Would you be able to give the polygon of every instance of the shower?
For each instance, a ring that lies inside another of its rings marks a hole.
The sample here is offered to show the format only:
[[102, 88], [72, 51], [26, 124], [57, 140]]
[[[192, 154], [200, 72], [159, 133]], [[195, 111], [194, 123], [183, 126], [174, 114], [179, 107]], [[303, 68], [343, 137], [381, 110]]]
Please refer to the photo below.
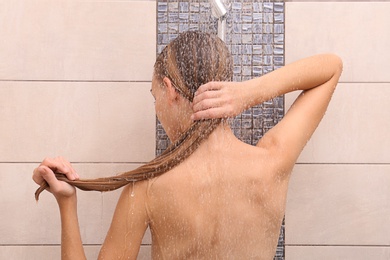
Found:
[[210, 0], [211, 7], [212, 13], [213, 16], [218, 19], [218, 34], [219, 38], [225, 41], [226, 27], [226, 17], [227, 11], [225, 6], [222, 1], [223, 0]]

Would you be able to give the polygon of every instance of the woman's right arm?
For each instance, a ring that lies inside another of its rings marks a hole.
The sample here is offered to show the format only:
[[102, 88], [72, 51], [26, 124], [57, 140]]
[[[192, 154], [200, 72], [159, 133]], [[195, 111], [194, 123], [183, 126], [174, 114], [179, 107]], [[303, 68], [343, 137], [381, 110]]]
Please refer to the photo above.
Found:
[[[146, 194], [146, 182], [138, 182], [133, 185], [128, 185], [124, 187], [118, 202], [108, 234], [103, 244], [99, 255], [99, 259], [136, 259], [139, 251], [143, 236], [148, 225], [148, 217], [145, 206]], [[79, 226], [77, 212], [77, 201], [75, 188], [65, 182], [57, 180], [54, 173], [57, 172], [63, 173], [68, 179], [73, 180], [78, 179], [79, 176], [68, 161], [61, 157], [55, 158], [47, 158], [33, 171], [33, 180], [40, 186], [45, 180], [49, 186], [48, 190], [53, 194], [57, 201], [60, 210], [61, 224], [61, 259], [77, 260], [82, 259], [86, 259], [82, 242]]]
[[284, 164], [292, 167], [303, 148], [312, 135], [324, 115], [342, 71], [342, 62], [340, 58], [331, 54], [322, 54], [303, 59], [285, 66], [261, 77], [240, 83], [230, 82], [213, 82], [205, 84], [199, 88], [194, 99], [193, 106], [193, 120], [208, 118], [233, 117], [249, 108], [283, 94], [298, 90], [303, 91], [281, 121], [264, 135], [257, 146], [271, 149], [280, 154]]
[[57, 157], [55, 158], [47, 158], [33, 171], [33, 180], [39, 185], [46, 181], [49, 186], [48, 190], [53, 194], [57, 201], [60, 210], [61, 222], [61, 259], [66, 260], [66, 259], [73, 260], [86, 259], [80, 233], [77, 212], [77, 201], [75, 188], [65, 182], [60, 181], [55, 177], [54, 172], [60, 172], [67, 176], [68, 179], [73, 180], [80, 178], [69, 162], [61, 157]]

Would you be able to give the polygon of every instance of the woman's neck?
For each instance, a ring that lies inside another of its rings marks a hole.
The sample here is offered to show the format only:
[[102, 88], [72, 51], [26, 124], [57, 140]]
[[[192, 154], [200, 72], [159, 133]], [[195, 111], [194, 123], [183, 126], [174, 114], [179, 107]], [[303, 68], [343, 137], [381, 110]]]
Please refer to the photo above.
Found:
[[226, 122], [222, 122], [209, 136], [203, 143], [201, 146], [202, 146], [206, 149], [216, 150], [221, 149], [226, 149], [231, 146], [232, 142], [237, 139], [234, 135], [228, 123]]

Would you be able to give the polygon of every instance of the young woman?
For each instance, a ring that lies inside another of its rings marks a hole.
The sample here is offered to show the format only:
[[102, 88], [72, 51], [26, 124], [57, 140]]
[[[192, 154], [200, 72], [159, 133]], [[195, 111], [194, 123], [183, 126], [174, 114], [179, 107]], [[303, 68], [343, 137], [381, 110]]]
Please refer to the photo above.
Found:
[[[337, 56], [329, 54], [319, 55], [298, 61], [261, 77], [243, 82], [228, 82], [233, 74], [231, 57], [224, 43], [215, 36], [198, 32], [183, 33], [165, 48], [156, 61], [151, 91], [155, 99], [156, 113], [173, 144], [164, 154], [139, 169], [116, 176], [94, 180], [81, 180], [69, 162], [62, 158], [45, 159], [33, 174], [34, 181], [41, 186], [37, 195], [46, 188], [54, 195], [60, 208], [62, 236], [62, 259], [85, 259], [78, 223], [76, 190], [73, 186], [88, 190], [109, 190], [125, 186], [116, 208], [111, 225], [99, 255], [99, 259], [136, 259], [145, 230], [150, 227], [152, 235], [152, 259], [272, 259], [275, 253], [280, 227], [284, 214], [288, 183], [292, 169], [300, 153], [323, 117], [342, 71], [342, 62]], [[297, 90], [303, 91], [281, 122], [267, 132], [255, 146], [247, 145], [236, 138], [224, 119], [236, 116], [247, 109], [277, 96]]]

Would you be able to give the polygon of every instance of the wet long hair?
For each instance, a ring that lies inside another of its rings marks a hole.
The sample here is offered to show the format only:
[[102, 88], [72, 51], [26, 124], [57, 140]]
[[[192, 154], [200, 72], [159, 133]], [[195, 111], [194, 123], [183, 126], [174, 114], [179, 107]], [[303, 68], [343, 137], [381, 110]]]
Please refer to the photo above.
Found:
[[[198, 87], [210, 81], [231, 81], [233, 72], [232, 61], [231, 56], [224, 42], [214, 35], [202, 32], [193, 31], [189, 31], [179, 35], [178, 37], [168, 44], [158, 56], [154, 66], [154, 74], [157, 80], [161, 80], [165, 77], [168, 77], [177, 91], [191, 102]], [[91, 191], [108, 191], [115, 190], [131, 183], [156, 177], [170, 170], [181, 163], [193, 153], [199, 146], [221, 123], [223, 119], [213, 119], [195, 121], [186, 131], [159, 156], [148, 163], [136, 169], [113, 176], [93, 179], [81, 179], [72, 181], [68, 179], [62, 173], [55, 173], [57, 179], [64, 181], [82, 190]], [[50, 186], [45, 182], [35, 191], [35, 197], [37, 201], [41, 192]]]

